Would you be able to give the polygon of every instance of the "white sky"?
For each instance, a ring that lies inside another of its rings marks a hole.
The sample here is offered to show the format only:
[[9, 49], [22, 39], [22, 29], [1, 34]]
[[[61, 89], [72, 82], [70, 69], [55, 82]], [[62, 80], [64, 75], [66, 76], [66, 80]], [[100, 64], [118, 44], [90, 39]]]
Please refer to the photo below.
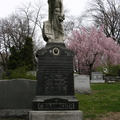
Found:
[[[8, 17], [6, 16], [10, 14], [13, 12], [14, 12], [16, 7], [23, 3], [24, 4], [29, 2], [30, 1], [32, 0], [0, 0], [0, 18]], [[69, 10], [69, 14], [73, 15], [77, 15], [76, 16], [81, 14], [85, 9], [85, 8], [87, 1], [88, 0], [63, 0], [64, 8], [65, 9]], [[47, 6], [47, 0], [42, 0], [40, 1], [44, 1], [46, 4]]]

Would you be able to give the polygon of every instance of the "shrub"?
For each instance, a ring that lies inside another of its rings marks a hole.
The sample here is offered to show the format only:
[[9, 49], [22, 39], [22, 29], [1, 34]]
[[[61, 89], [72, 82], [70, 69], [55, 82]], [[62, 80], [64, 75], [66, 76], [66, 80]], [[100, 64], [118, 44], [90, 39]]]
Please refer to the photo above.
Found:
[[14, 70], [9, 70], [4, 74], [3, 75], [3, 79], [15, 79], [22, 78], [35, 80], [37, 78], [33, 75], [27, 75], [27, 71], [29, 71], [28, 67], [24, 66], [25, 67], [21, 67]]
[[103, 72], [105, 75], [114, 76], [118, 76], [118, 72], [120, 68], [120, 65], [109, 65], [105, 67], [99, 67], [98, 66], [97, 71]]

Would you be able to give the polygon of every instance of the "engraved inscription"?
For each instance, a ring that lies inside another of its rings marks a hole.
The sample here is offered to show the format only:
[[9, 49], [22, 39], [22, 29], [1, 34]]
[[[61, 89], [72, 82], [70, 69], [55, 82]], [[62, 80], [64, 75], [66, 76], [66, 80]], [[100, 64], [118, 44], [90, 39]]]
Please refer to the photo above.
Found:
[[38, 110], [43, 110], [44, 109], [45, 110], [50, 109], [57, 110], [55, 109], [59, 110], [64, 109], [70, 109], [68, 110], [72, 109], [70, 110], [74, 109], [75, 105], [74, 107], [74, 103], [38, 103]]
[[49, 56], [47, 60], [41, 59], [39, 59], [39, 74], [42, 74], [43, 75], [44, 83], [44, 94], [47, 95], [60, 95], [62, 94], [67, 95], [68, 93], [68, 83], [71, 78], [71, 77], [73, 70], [73, 65], [72, 61], [68, 58], [64, 58], [55, 60], [56, 59], [50, 59]]

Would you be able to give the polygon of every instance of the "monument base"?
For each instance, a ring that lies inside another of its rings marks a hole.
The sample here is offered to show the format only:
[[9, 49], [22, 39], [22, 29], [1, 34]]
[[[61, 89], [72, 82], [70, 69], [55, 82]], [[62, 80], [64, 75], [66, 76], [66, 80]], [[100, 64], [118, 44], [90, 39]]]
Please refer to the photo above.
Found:
[[74, 97], [76, 96], [36, 96], [32, 103], [32, 109], [34, 110], [41, 111], [52, 110], [56, 110], [54, 111], [59, 110], [78, 110], [78, 100]]
[[29, 114], [29, 120], [83, 120], [83, 112], [78, 110], [74, 111], [30, 111]]

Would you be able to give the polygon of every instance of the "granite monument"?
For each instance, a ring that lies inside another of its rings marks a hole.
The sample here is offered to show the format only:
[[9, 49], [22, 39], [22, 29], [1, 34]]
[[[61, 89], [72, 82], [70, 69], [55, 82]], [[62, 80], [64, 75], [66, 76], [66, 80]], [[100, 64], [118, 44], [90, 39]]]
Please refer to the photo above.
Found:
[[73, 120], [74, 118], [77, 120], [82, 120], [83, 116], [83, 112], [78, 110], [78, 101], [74, 95], [74, 85], [73, 64], [73, 53], [71, 50], [67, 49], [63, 41], [64, 41], [63, 22], [64, 18], [63, 9], [63, 1], [61, 0], [48, 0], [49, 12], [48, 21], [44, 22], [43, 29], [43, 37], [44, 39], [47, 43], [45, 47], [39, 50], [38, 50], [36, 55], [38, 59], [37, 83], [36, 90], [36, 96], [33, 101], [32, 103], [32, 107], [34, 111], [30, 111], [29, 114], [29, 119], [32, 120], [45, 120], [43, 119], [50, 120]]

